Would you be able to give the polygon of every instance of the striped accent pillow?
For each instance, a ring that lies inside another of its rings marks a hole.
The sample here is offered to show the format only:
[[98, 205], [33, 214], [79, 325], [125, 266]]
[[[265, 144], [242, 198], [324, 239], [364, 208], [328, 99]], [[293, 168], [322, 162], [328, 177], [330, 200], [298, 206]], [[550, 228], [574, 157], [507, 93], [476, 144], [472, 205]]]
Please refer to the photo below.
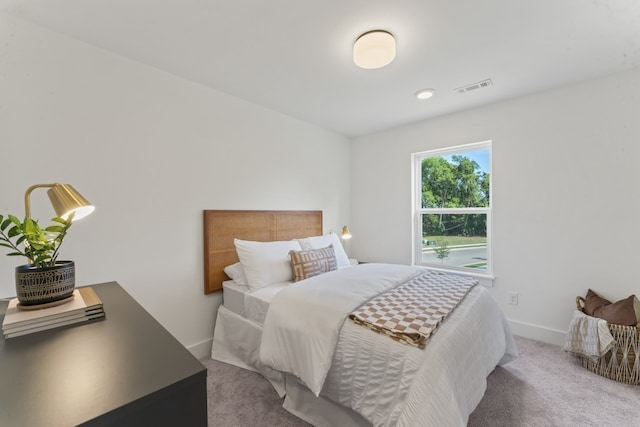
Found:
[[298, 251], [292, 250], [289, 253], [295, 282], [301, 280], [331, 271], [338, 269], [333, 243], [325, 248]]

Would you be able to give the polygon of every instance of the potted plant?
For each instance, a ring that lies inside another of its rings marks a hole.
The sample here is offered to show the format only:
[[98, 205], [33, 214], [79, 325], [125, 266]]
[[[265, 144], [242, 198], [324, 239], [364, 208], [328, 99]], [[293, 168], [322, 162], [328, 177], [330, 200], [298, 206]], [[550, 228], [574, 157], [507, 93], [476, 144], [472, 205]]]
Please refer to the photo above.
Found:
[[5, 218], [0, 214], [0, 245], [9, 249], [8, 256], [22, 256], [28, 259], [28, 264], [16, 267], [16, 291], [19, 304], [24, 307], [60, 302], [70, 297], [73, 293], [75, 286], [75, 266], [73, 261], [57, 261], [59, 249], [72, 223], [73, 215], [65, 220], [58, 217], [52, 219], [53, 224], [45, 228], [40, 227], [37, 221], [27, 217], [22, 221], [13, 215], [9, 215]]

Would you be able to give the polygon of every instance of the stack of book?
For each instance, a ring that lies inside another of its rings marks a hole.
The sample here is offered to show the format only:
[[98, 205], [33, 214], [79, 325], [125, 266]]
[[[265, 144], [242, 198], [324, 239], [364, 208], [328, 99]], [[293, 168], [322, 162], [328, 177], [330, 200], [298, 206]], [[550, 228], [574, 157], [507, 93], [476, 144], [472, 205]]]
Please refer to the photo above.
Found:
[[21, 308], [16, 298], [10, 300], [5, 315], [2, 325], [2, 332], [5, 338], [11, 338], [65, 326], [88, 322], [93, 320], [105, 318], [102, 302], [91, 287], [76, 288], [70, 301], [60, 305], [41, 309]]

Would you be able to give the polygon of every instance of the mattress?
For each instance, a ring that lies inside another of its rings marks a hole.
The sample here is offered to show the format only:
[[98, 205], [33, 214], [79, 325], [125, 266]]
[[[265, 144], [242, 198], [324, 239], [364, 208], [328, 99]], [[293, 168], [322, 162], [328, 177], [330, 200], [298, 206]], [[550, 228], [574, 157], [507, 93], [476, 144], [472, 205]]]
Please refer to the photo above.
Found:
[[223, 284], [223, 305], [228, 309], [236, 314], [256, 323], [260, 325], [264, 324], [264, 321], [271, 301], [276, 294], [292, 282], [283, 282], [274, 284], [252, 291], [248, 286], [236, 284], [234, 281], [225, 281]]
[[223, 305], [232, 312], [244, 317], [245, 313], [245, 294], [250, 290], [248, 286], [236, 284], [233, 280], [223, 281]]

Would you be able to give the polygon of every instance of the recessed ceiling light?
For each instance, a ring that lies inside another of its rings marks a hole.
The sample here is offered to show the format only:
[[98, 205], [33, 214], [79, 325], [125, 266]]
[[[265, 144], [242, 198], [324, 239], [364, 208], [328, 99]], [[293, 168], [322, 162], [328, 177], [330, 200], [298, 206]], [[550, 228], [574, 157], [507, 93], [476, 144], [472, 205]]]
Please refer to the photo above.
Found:
[[416, 92], [415, 95], [418, 99], [428, 99], [432, 97], [435, 93], [435, 90], [431, 88], [426, 88], [428, 89], [423, 89]]
[[389, 64], [395, 58], [396, 52], [396, 45], [394, 36], [389, 32], [382, 30], [372, 30], [359, 36], [355, 42], [353, 48], [353, 59], [355, 64], [360, 67], [366, 69], [377, 69]]

